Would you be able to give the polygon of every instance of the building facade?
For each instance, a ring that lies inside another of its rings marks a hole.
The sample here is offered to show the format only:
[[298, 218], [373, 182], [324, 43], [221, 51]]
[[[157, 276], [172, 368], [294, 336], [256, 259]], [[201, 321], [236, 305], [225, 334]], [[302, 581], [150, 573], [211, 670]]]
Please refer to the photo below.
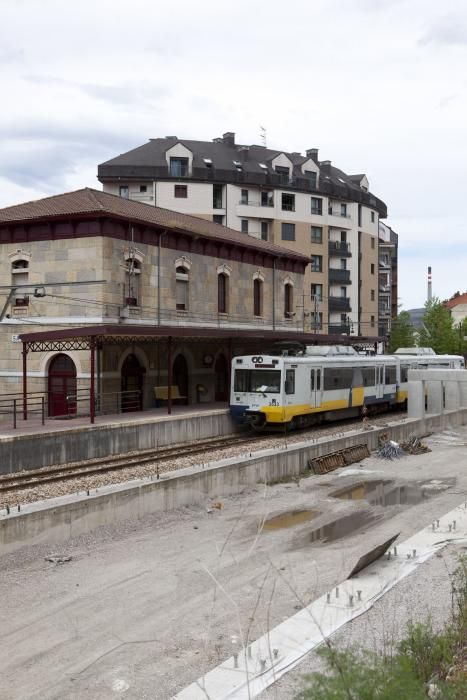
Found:
[[377, 336], [379, 328], [378, 271], [379, 220], [387, 215], [386, 205], [369, 191], [369, 184], [366, 175], [348, 175], [327, 161], [319, 161], [317, 149], [308, 149], [305, 154], [283, 152], [256, 145], [236, 145], [234, 133], [229, 132], [211, 142], [180, 139], [174, 136], [156, 139], [98, 166], [98, 177], [105, 191], [126, 198], [202, 217], [261, 240], [285, 247], [308, 256], [312, 262], [306, 272], [302, 299], [296, 296], [294, 312], [305, 319], [306, 329], [323, 333]]
[[388, 337], [391, 330], [391, 321], [397, 317], [398, 311], [397, 265], [398, 257], [398, 236], [392, 229], [384, 223], [380, 221], [379, 226], [379, 248], [378, 271], [378, 303], [379, 325], [379, 335]]
[[[170, 377], [187, 403], [227, 400], [231, 352], [246, 350], [253, 341], [260, 348], [266, 341], [303, 334], [303, 327], [293, 311], [296, 298], [301, 299], [308, 257], [204, 220], [87, 189], [0, 210], [0, 286], [2, 290], [0, 328], [0, 393], [3, 398], [22, 392], [22, 336], [34, 333], [39, 338], [28, 346], [27, 369], [27, 391], [48, 396], [47, 412], [52, 416], [79, 410], [80, 396], [88, 395], [91, 371], [88, 343], [91, 336], [96, 339], [96, 382], [102, 402], [114, 403], [125, 399], [126, 392], [138, 392], [138, 409], [154, 406], [156, 386], [166, 386]], [[68, 343], [56, 341], [62, 331], [74, 340]]]

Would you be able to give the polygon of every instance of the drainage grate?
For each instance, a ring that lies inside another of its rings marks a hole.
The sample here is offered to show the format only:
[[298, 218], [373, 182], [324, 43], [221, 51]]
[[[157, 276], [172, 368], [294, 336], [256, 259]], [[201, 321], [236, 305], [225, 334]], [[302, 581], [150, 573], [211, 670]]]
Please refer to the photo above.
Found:
[[308, 460], [308, 468], [316, 474], [324, 474], [334, 470], [340, 467], [349, 465], [360, 461], [369, 456], [370, 454], [367, 444], [360, 444]]

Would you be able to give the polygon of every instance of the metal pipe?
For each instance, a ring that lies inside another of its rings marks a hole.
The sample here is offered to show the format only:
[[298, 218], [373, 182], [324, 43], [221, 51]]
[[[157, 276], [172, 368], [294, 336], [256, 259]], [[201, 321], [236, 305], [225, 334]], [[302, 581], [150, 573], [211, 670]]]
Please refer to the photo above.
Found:
[[172, 338], [170, 335], [168, 338], [168, 390], [167, 394], [168, 404], [168, 415], [170, 415], [172, 411], [172, 396], [171, 392], [172, 384]]
[[161, 267], [161, 240], [163, 235], [167, 234], [167, 230], [163, 230], [159, 235], [158, 244], [158, 262], [157, 285], [157, 299], [158, 299], [157, 325], [160, 326], [161, 306], [160, 289]]

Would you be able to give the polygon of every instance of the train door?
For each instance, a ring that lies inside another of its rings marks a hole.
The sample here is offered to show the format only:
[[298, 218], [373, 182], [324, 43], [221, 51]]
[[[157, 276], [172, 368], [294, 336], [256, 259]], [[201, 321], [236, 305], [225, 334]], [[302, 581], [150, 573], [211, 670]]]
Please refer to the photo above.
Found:
[[322, 399], [322, 368], [312, 368], [310, 371], [310, 395], [311, 393], [310, 403], [311, 407], [320, 407]]
[[383, 398], [384, 394], [384, 365], [380, 364], [375, 367], [375, 382], [376, 398], [378, 399]]

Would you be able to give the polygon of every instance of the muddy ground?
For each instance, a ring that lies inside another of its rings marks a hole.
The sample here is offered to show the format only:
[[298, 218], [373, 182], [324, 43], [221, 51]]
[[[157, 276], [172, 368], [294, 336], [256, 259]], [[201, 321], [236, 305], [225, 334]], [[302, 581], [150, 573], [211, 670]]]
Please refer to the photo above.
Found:
[[[347, 576], [361, 555], [399, 531], [403, 540], [467, 499], [466, 428], [427, 439], [434, 452], [388, 462], [372, 457], [360, 464], [322, 476], [257, 488], [228, 499], [207, 498], [203, 507], [187, 508], [114, 528], [106, 528], [56, 549], [45, 546], [26, 549], [0, 559], [0, 620], [4, 652], [0, 657], [0, 699], [128, 698], [165, 700], [233, 653], [233, 638], [254, 640]], [[451, 547], [392, 590], [377, 607], [339, 633], [342, 639], [367, 639], [371, 628], [375, 646], [397, 636], [411, 613], [419, 616], [434, 603], [439, 623], [449, 614], [449, 574], [457, 554]], [[315, 667], [312, 653], [301, 665], [264, 694], [264, 698], [291, 699], [301, 686], [303, 673]], [[59, 553], [72, 558], [63, 564], [44, 560], [47, 555]]]

